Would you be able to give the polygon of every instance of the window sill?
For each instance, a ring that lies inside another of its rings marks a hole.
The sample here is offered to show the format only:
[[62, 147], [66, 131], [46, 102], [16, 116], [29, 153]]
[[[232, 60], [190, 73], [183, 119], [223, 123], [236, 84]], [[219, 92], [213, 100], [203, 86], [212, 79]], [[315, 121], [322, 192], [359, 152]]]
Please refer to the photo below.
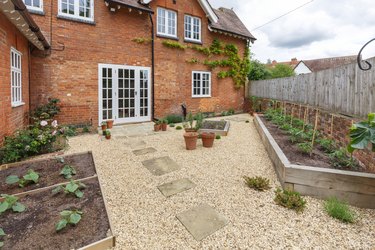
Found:
[[65, 19], [66, 20], [79, 22], [91, 25], [96, 25], [95, 21], [87, 19], [84, 19], [73, 16], [57, 15], [57, 18], [61, 19]]
[[23, 106], [26, 104], [23, 102], [19, 102], [21, 103], [12, 103], [11, 107], [14, 108], [21, 107], [19, 106]]
[[189, 43], [198, 44], [199, 45], [203, 45], [202, 41], [198, 41], [187, 39], [185, 37], [184, 42]]
[[167, 39], [179, 41], [179, 38], [177, 37], [170, 36], [166, 35], [158, 34], [156, 36], [160, 38], [166, 38]]
[[35, 9], [27, 8], [29, 13], [43, 16], [45, 15], [45, 12], [41, 9], [37, 10], [39, 9]]
[[206, 98], [210, 98], [213, 96], [192, 96], [193, 99]]

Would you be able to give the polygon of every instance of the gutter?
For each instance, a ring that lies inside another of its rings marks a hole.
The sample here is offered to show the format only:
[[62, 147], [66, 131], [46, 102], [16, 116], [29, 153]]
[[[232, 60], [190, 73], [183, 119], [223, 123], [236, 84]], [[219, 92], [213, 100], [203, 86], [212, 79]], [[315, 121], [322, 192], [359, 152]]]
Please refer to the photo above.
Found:
[[14, 6], [14, 9], [20, 13], [20, 14], [24, 19], [27, 23], [31, 31], [36, 35], [38, 39], [42, 44], [45, 50], [47, 50], [51, 47], [47, 40], [46, 40], [39, 27], [35, 22], [30, 14], [27, 9], [27, 8], [22, 0], [11, 0]]
[[155, 88], [154, 90], [155, 82], [155, 44], [154, 39], [155, 35], [155, 31], [154, 24], [152, 17], [152, 13], [150, 12], [149, 11], [149, 16], [151, 24], [151, 34], [152, 52], [152, 77], [151, 81], [152, 93], [152, 112], [151, 116], [152, 120], [154, 119], [155, 115], [155, 107], [154, 103], [155, 99]]

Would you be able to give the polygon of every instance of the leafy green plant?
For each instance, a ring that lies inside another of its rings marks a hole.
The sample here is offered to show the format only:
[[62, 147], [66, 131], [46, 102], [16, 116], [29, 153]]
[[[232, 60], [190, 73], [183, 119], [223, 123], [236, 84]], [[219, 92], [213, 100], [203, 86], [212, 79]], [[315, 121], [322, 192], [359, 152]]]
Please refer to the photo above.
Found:
[[324, 205], [325, 211], [332, 217], [346, 223], [354, 223], [356, 219], [356, 215], [354, 211], [351, 210], [347, 204], [338, 200], [338, 199], [334, 197], [329, 199], [324, 203]]
[[67, 137], [72, 137], [77, 136], [77, 134], [76, 127], [74, 126], [68, 126], [64, 128], [64, 131], [66, 132], [64, 132]]
[[216, 135], [215, 139], [216, 137], [216, 140], [220, 140], [221, 138], [221, 136], [220, 135]]
[[303, 211], [306, 206], [306, 201], [301, 197], [300, 193], [288, 190], [281, 190], [279, 187], [275, 192], [276, 195], [274, 200], [278, 205], [291, 209], [295, 210], [298, 212], [303, 212]]
[[172, 128], [176, 126], [175, 125], [174, 123], [170, 123], [169, 126], [170, 127]]
[[23, 188], [24, 187], [31, 184], [35, 184], [38, 183], [39, 179], [39, 174], [33, 170], [31, 169], [21, 178], [19, 178], [19, 177], [15, 175], [11, 175], [6, 178], [6, 184], [8, 184], [10, 185], [18, 183], [19, 187]]
[[65, 179], [70, 179], [74, 176], [72, 175], [76, 175], [76, 170], [73, 166], [69, 165], [65, 165], [62, 170], [61, 169], [60, 175], [63, 175]]
[[345, 169], [343, 168], [355, 169], [359, 168], [359, 166], [355, 159], [353, 157], [349, 157], [347, 154], [346, 150], [344, 148], [340, 148], [340, 149], [333, 151], [329, 156], [332, 166], [338, 169]]
[[83, 133], [90, 133], [90, 128], [88, 126], [84, 126], [82, 130]]
[[221, 116], [228, 116], [228, 115], [227, 111], [223, 111], [221, 114]]
[[336, 142], [330, 139], [324, 138], [320, 138], [322, 139], [318, 139], [317, 142], [322, 150], [323, 151], [327, 153], [331, 153], [335, 151], [336, 147]]
[[1, 227], [0, 230], [0, 247], [1, 249], [4, 245], [4, 241], [3, 243], [2, 238], [6, 236], [6, 235], [3, 229]]
[[251, 188], [259, 191], [263, 191], [268, 190], [271, 188], [269, 179], [257, 176], [255, 177], [250, 177], [244, 176], [245, 182], [247, 186]]
[[183, 122], [183, 117], [181, 115], [171, 114], [169, 115], [168, 115], [164, 118], [169, 121], [167, 122], [169, 123], [174, 123], [174, 124]]
[[55, 226], [56, 231], [58, 232], [65, 228], [68, 225], [76, 226], [81, 220], [83, 215], [83, 212], [78, 210], [65, 210], [61, 212], [60, 213], [60, 219], [56, 225]]
[[299, 150], [300, 151], [305, 154], [311, 154], [313, 150], [313, 146], [312, 146], [311, 142], [304, 142], [302, 143], [298, 143], [297, 146]]
[[55, 195], [63, 191], [64, 191], [65, 194], [70, 194], [75, 196], [78, 198], [82, 198], [84, 195], [85, 194], [81, 191], [86, 188], [86, 185], [78, 181], [70, 180], [70, 182], [64, 186], [65, 185], [61, 185], [52, 190], [52, 194]]
[[177, 125], [176, 130], [182, 130], [184, 128], [182, 126], [178, 126]]
[[352, 126], [350, 130], [350, 138], [351, 140], [348, 146], [348, 150], [351, 154], [352, 153], [356, 150], [363, 150], [368, 148], [370, 143], [371, 145], [372, 151], [375, 152], [375, 113], [371, 113], [369, 114], [368, 115], [368, 120], [357, 123]]
[[167, 47], [183, 50], [184, 50], [188, 47], [186, 46], [181, 44], [181, 43], [174, 41], [168, 40], [166, 40], [162, 42], [163, 45]]
[[196, 58], [192, 58], [188, 60], [185, 61], [188, 63], [195, 64], [199, 63], [199, 60]]
[[230, 115], [234, 115], [235, 114], [235, 110], [232, 108], [228, 110], [227, 114]]
[[281, 130], [289, 131], [291, 128], [294, 128], [288, 123], [286, 123], [282, 125], [279, 127]]
[[153, 39], [149, 38], [138, 37], [133, 39], [132, 40], [132, 41], [137, 43], [142, 44], [150, 43], [152, 40]]
[[1, 198], [5, 199], [2, 201], [4, 202], [0, 202], [0, 215], [8, 210], [13, 210], [11, 211], [16, 212], [20, 213], [26, 210], [26, 208], [22, 203], [18, 202], [19, 198], [15, 196], [11, 195], [1, 194]]

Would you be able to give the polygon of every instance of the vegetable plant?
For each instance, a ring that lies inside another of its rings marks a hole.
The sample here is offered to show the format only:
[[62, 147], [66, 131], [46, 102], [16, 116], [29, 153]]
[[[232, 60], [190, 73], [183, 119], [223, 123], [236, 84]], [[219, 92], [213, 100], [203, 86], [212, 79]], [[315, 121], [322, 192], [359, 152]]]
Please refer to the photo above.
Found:
[[65, 165], [62, 170], [61, 169], [60, 175], [63, 175], [65, 179], [71, 179], [73, 175], [76, 175], [76, 171], [74, 167], [70, 165]]
[[78, 198], [82, 198], [84, 194], [81, 190], [86, 188], [86, 185], [78, 181], [76, 181], [70, 180], [70, 182], [64, 186], [65, 185], [61, 185], [52, 190], [52, 192], [54, 195], [64, 191], [65, 194], [70, 194], [75, 196]]
[[375, 113], [372, 113], [368, 114], [368, 120], [357, 123], [352, 126], [350, 130], [350, 138], [351, 140], [348, 146], [348, 150], [351, 154], [352, 153], [356, 150], [361, 150], [366, 149], [370, 146], [368, 145], [371, 144], [372, 151], [375, 152]]
[[244, 176], [245, 182], [247, 186], [251, 188], [259, 191], [263, 191], [268, 190], [271, 188], [269, 179], [257, 176], [255, 177], [249, 178], [251, 177]]
[[8, 210], [13, 210], [11, 211], [16, 212], [20, 213], [26, 210], [26, 208], [22, 203], [18, 202], [19, 198], [15, 196], [11, 195], [1, 194], [1, 198], [5, 199], [2, 201], [4, 202], [0, 202], [0, 215]]
[[288, 190], [281, 190], [279, 187], [275, 192], [276, 195], [274, 200], [277, 204], [285, 207], [291, 209], [295, 210], [298, 212], [303, 212], [303, 211], [306, 206], [306, 201], [301, 197], [300, 193]]
[[336, 150], [330, 154], [329, 153], [329, 157], [333, 166], [334, 167], [339, 169], [344, 168], [356, 169], [360, 166], [358, 164], [353, 157], [349, 157], [347, 154], [346, 150], [343, 148], [339, 148], [341, 149]]
[[6, 236], [6, 235], [3, 229], [1, 227], [0, 230], [0, 247], [1, 249], [4, 245], [3, 240], [2, 242], [2, 238]]
[[299, 150], [300, 151], [305, 154], [311, 154], [313, 150], [313, 147], [311, 143], [309, 142], [305, 142], [297, 144], [297, 146]]
[[82, 218], [83, 212], [78, 210], [65, 210], [61, 212], [60, 213], [60, 219], [56, 225], [55, 226], [56, 231], [58, 232], [65, 228], [68, 225], [76, 226], [81, 220]]
[[335, 141], [331, 140], [332, 139], [323, 138], [322, 139], [318, 139], [317, 142], [322, 150], [327, 153], [331, 153], [335, 151], [336, 146]]
[[351, 210], [349, 206], [345, 203], [338, 200], [338, 199], [334, 197], [329, 199], [325, 202], [324, 207], [325, 210], [330, 216], [339, 220], [346, 223], [354, 223], [356, 218], [356, 216], [355, 212]]
[[39, 178], [39, 174], [33, 170], [31, 169], [32, 170], [28, 170], [27, 174], [20, 178], [19, 177], [15, 175], [11, 175], [6, 178], [6, 184], [10, 184], [9, 185], [13, 184], [18, 183], [19, 187], [23, 188], [24, 187], [31, 184], [35, 184], [38, 183]]

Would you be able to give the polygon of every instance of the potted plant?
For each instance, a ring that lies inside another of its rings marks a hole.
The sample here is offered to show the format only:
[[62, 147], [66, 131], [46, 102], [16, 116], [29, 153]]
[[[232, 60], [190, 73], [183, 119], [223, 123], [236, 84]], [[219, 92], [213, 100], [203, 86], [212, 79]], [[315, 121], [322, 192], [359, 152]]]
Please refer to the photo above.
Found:
[[[203, 114], [201, 113], [199, 113], [194, 117], [192, 113], [190, 111], [188, 115], [187, 114], [187, 119], [184, 123], [185, 132], [196, 132], [202, 127], [203, 121]], [[194, 124], [194, 120], [196, 120], [195, 122]]]
[[196, 132], [186, 132], [185, 134], [184, 132], [184, 137], [187, 151], [188, 150], [192, 150], [196, 149], [196, 146], [198, 137], [198, 133]]
[[113, 127], [114, 120], [108, 120], [106, 121], [107, 125], [107, 128], [110, 129]]
[[161, 130], [161, 125], [160, 121], [154, 121], [154, 131], [157, 132]]
[[167, 129], [168, 124], [168, 120], [164, 119], [162, 119], [161, 121], [160, 119], [161, 127], [162, 131], [166, 131]]
[[107, 140], [111, 139], [111, 134], [110, 130], [107, 129], [105, 132], [105, 137]]
[[102, 131], [105, 131], [107, 128], [107, 122], [102, 122], [101, 125]]
[[211, 133], [205, 132], [201, 134], [202, 141], [203, 147], [209, 148], [213, 147], [213, 144], [216, 136], [215, 133], [209, 132]]

